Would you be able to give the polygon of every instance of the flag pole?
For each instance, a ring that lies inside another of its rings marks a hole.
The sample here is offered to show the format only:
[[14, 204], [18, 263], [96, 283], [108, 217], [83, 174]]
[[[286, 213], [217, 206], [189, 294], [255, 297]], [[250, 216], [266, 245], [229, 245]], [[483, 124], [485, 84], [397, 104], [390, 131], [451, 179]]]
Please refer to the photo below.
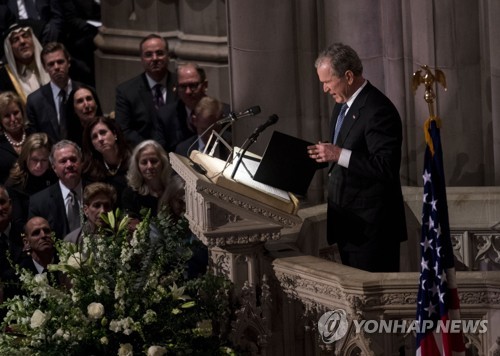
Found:
[[417, 333], [416, 356], [450, 355], [465, 355], [465, 350], [462, 332], [451, 332], [447, 329], [452, 321], [460, 319], [459, 300], [454, 265], [454, 258], [450, 232], [442, 150], [440, 136], [441, 121], [435, 113], [434, 108], [435, 95], [434, 87], [438, 82], [446, 89], [446, 79], [444, 73], [436, 68], [433, 74], [428, 65], [421, 65], [422, 70], [417, 70], [413, 75], [412, 87], [414, 94], [421, 84], [425, 86], [424, 99], [428, 103], [429, 116], [424, 125], [426, 148], [424, 156], [422, 224], [421, 243], [421, 267], [418, 294], [416, 318], [420, 327]]

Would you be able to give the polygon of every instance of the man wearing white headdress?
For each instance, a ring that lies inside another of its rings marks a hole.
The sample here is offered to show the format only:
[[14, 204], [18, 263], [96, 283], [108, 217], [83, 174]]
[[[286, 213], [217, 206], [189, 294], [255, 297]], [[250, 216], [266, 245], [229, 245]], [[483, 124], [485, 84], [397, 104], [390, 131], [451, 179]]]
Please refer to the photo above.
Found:
[[0, 69], [0, 84], [1, 90], [15, 90], [25, 104], [28, 95], [50, 81], [49, 75], [45, 71], [41, 62], [40, 55], [42, 48], [38, 40], [30, 27], [14, 24], [8, 30], [4, 40], [4, 47], [6, 63]]

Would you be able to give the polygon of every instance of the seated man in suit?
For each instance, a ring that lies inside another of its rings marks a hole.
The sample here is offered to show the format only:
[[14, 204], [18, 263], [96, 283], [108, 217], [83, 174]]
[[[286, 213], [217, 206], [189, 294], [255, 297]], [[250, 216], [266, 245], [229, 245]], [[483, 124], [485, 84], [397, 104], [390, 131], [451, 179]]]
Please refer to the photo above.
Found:
[[[222, 126], [216, 123], [223, 115], [223, 104], [216, 99], [205, 95], [198, 103], [195, 108], [192, 117], [192, 122], [197, 134], [179, 143], [176, 147], [175, 152], [181, 155], [188, 157], [193, 149], [203, 152], [213, 131], [220, 132]], [[222, 142], [219, 142], [214, 150], [213, 156], [225, 160], [229, 157], [230, 151]], [[226, 131], [222, 134], [222, 138], [230, 145], [232, 144], [231, 131]], [[215, 138], [212, 138], [211, 144], [215, 143]], [[207, 153], [210, 151], [211, 147], [208, 146]]]
[[[167, 152], [172, 152], [178, 144], [188, 138], [196, 135], [196, 130], [192, 121], [192, 115], [196, 106], [202, 98], [206, 96], [206, 92], [208, 87], [208, 83], [204, 69], [193, 63], [185, 63], [178, 66], [177, 71], [177, 81], [175, 89], [180, 99], [175, 103], [163, 106], [158, 112], [158, 117], [157, 126], [154, 132], [154, 139], [162, 145]], [[223, 103], [223, 110], [224, 114], [229, 114], [229, 106]]]
[[23, 239], [24, 245], [24, 249], [28, 254], [20, 263], [21, 268], [29, 270], [34, 274], [39, 274], [47, 272], [47, 265], [54, 263], [56, 252], [52, 235], [52, 231], [47, 220], [41, 217], [36, 216], [29, 219], [25, 226], [24, 233], [25, 235]]
[[50, 83], [43, 86], [28, 96], [26, 112], [28, 119], [34, 128], [36, 132], [45, 132], [54, 142], [68, 138], [67, 133], [68, 124], [65, 121], [66, 100], [75, 85], [80, 84], [72, 81], [69, 76], [70, 63], [71, 57], [63, 44], [55, 42], [51, 42], [44, 47], [41, 53], [42, 63], [50, 78]]
[[59, 179], [58, 182], [37, 193], [30, 198], [29, 209], [29, 217], [38, 216], [45, 218], [49, 223], [55, 233], [56, 239], [62, 239], [70, 232], [81, 226], [80, 211], [82, 196], [82, 181], [81, 177], [82, 163], [82, 154], [80, 148], [73, 141], [63, 140], [54, 145], [49, 158], [53, 169]]
[[6, 49], [4, 63], [0, 65], [0, 91], [13, 91], [17, 93], [25, 104], [27, 96], [45, 84], [49, 82], [50, 78], [43, 68], [40, 57], [42, 48], [32, 29], [23, 22], [11, 26], [4, 37], [3, 46]]
[[168, 71], [169, 56], [168, 51], [168, 44], [166, 40], [155, 34], [150, 34], [143, 39], [140, 44], [140, 50], [141, 62], [144, 68], [143, 73], [119, 85], [116, 90], [116, 97], [115, 114], [116, 120], [123, 132], [126, 139], [132, 147], [143, 141], [153, 137], [153, 127], [157, 110], [166, 103], [173, 103], [177, 100], [173, 88], [176, 79], [174, 74]]

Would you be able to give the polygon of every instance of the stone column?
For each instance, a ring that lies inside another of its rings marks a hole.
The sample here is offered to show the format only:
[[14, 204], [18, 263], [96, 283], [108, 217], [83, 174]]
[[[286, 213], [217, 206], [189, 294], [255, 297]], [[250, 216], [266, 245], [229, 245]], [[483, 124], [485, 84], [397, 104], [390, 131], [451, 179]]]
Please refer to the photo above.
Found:
[[[271, 114], [277, 114], [280, 118], [278, 123], [261, 134], [257, 142], [250, 148], [251, 152], [262, 154], [274, 129], [279, 131], [314, 142], [328, 138], [324, 134], [328, 124], [328, 112], [320, 113], [318, 104], [320, 87], [316, 77], [314, 61], [317, 55], [317, 35], [316, 6], [315, 2], [302, 1], [292, 2], [276, 0], [244, 0], [227, 2], [230, 65], [231, 77], [231, 98], [234, 111], [241, 111], [258, 104], [262, 111], [257, 117], [242, 119], [233, 126], [233, 143], [239, 147], [256, 127], [267, 120]], [[321, 200], [323, 195], [322, 178], [320, 173], [309, 189], [308, 198], [313, 201]]]

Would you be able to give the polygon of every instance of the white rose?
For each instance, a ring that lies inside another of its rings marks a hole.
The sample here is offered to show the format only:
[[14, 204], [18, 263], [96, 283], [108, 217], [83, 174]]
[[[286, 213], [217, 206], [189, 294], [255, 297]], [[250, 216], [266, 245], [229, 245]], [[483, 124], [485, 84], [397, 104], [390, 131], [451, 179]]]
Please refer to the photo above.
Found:
[[104, 338], [103, 336], [100, 340], [101, 344], [106, 345], [110, 342], [109, 341], [108, 338], [104, 336]]
[[88, 316], [92, 319], [97, 319], [101, 318], [104, 314], [104, 307], [101, 303], [97, 303], [93, 302], [88, 305], [87, 310]]
[[159, 346], [151, 346], [148, 348], [147, 355], [150, 356], [162, 356], [166, 354], [167, 353], [167, 349], [163, 347]]
[[83, 260], [83, 256], [82, 255], [80, 252], [75, 252], [75, 253], [71, 255], [68, 259], [66, 263], [67, 264], [72, 267], [79, 269], [81, 265]]
[[118, 356], [133, 356], [133, 347], [131, 344], [127, 343], [128, 344], [120, 344], [120, 347], [118, 351]]
[[34, 277], [34, 281], [38, 284], [48, 284], [47, 273], [42, 273], [40, 274], [36, 274]]
[[46, 322], [48, 318], [47, 315], [38, 309], [36, 309], [31, 318], [31, 328], [36, 328], [40, 327]]

